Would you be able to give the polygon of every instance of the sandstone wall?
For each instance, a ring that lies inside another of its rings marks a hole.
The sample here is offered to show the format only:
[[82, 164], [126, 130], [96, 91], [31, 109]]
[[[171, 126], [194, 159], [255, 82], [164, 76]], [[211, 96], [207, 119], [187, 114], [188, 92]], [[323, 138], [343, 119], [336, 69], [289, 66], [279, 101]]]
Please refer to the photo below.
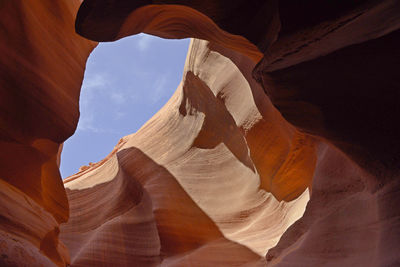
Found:
[[[399, 123], [400, 77], [397, 70], [400, 64], [400, 4], [397, 0], [332, 2], [312, 0], [300, 4], [285, 0], [255, 1], [168, 1], [84, 0], [77, 14], [80, 1], [28, 1], [0, 1], [0, 46], [2, 53], [0, 60], [0, 199], [0, 264], [6, 266], [65, 265], [82, 266], [113, 265], [232, 266], [236, 265], [319, 266], [395, 266], [399, 264], [400, 219], [399, 204], [400, 128]], [[181, 83], [168, 103], [136, 133], [123, 137], [108, 157], [71, 177], [63, 185], [58, 169], [62, 144], [74, 131], [77, 126], [79, 93], [87, 57], [96, 44], [76, 35], [73, 24], [79, 34], [94, 41], [110, 41], [141, 32], [168, 38], [194, 37], [189, 50]]]

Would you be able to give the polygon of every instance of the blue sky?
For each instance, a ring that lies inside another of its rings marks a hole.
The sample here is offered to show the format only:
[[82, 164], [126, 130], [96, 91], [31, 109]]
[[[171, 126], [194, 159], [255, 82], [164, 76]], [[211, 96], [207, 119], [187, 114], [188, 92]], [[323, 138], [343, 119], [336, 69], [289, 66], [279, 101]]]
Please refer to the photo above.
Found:
[[102, 43], [93, 51], [88, 60], [80, 98], [80, 119], [75, 134], [64, 143], [60, 169], [62, 177], [65, 178], [77, 172], [80, 166], [103, 159], [111, 151], [121, 137], [135, 132], [163, 106], [173, 94], [182, 77], [183, 68], [190, 39], [178, 40], [168, 40], [143, 34], [132, 36], [114, 42]]

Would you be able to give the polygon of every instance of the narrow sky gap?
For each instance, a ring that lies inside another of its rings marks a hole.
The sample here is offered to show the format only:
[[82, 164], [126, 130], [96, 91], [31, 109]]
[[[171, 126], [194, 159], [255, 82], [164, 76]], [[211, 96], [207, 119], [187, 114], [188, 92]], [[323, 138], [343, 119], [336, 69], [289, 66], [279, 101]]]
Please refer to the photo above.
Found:
[[135, 132], [165, 104], [176, 89], [181, 79], [186, 55], [190, 39], [178, 40], [167, 40], [143, 34], [132, 36], [114, 42], [102, 43], [93, 51], [88, 60], [80, 98], [80, 118], [77, 129], [73, 136], [64, 143], [60, 169], [62, 177], [65, 178], [77, 172], [80, 166], [87, 165], [91, 162], [96, 162], [104, 158], [113, 148], [121, 137]]

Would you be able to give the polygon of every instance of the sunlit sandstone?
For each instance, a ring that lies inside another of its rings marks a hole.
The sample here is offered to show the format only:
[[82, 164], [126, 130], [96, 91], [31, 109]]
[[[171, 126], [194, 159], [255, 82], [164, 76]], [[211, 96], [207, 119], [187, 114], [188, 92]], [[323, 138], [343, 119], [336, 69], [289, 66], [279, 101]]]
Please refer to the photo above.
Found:
[[[350, 1], [339, 3], [311, 0], [300, 5], [284, 1], [125, 1], [85, 0], [79, 10], [80, 1], [28, 1], [0, 1], [0, 46], [2, 53], [0, 60], [0, 137], [0, 265], [9, 266], [152, 266], [156, 265], [179, 266], [394, 266], [399, 264], [400, 229], [399, 192], [400, 140], [399, 118], [400, 8], [398, 1]], [[87, 57], [98, 41], [111, 41], [143, 31], [166, 38], [193, 37], [188, 53], [181, 83], [168, 103], [136, 133], [123, 137], [104, 160], [86, 167], [62, 183], [58, 169], [63, 142], [75, 131], [79, 114], [79, 93]]]

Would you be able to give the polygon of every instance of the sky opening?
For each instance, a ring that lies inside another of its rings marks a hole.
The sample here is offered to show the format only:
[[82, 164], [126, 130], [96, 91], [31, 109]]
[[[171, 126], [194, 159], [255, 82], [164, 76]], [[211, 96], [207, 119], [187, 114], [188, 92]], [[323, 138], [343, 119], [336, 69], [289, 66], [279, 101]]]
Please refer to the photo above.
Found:
[[64, 144], [61, 159], [60, 173], [63, 179], [77, 172], [81, 166], [101, 160], [110, 153], [121, 137], [135, 132], [146, 122], [168, 101], [181, 81], [185, 59], [190, 39], [176, 40], [168, 40], [144, 34], [140, 34], [109, 43], [100, 43], [91, 54], [88, 59], [80, 96], [80, 117], [76, 132]]

